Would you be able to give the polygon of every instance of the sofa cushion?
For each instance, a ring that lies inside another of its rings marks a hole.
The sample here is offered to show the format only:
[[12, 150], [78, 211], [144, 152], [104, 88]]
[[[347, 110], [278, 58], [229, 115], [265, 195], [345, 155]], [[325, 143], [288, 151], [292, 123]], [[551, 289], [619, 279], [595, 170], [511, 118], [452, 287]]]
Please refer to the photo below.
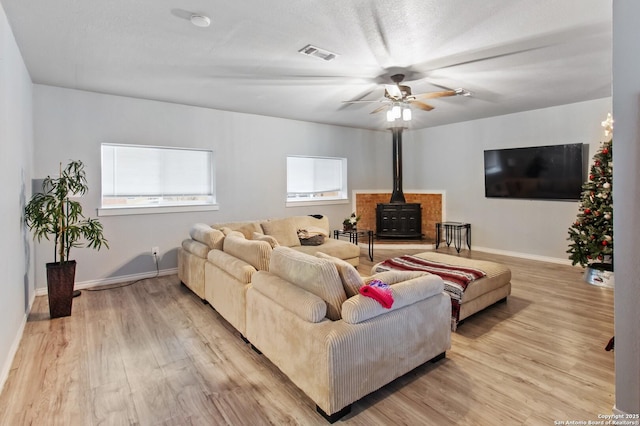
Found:
[[264, 234], [273, 236], [281, 246], [291, 247], [296, 246], [300, 246], [300, 242], [298, 238], [296, 223], [293, 217], [270, 220], [261, 224]]
[[242, 260], [228, 254], [228, 253], [215, 249], [210, 251], [207, 257], [209, 263], [222, 270], [233, 277], [242, 284], [247, 284], [251, 282], [252, 276], [256, 271], [255, 267]]
[[274, 236], [262, 234], [255, 232], [254, 232], [252, 236], [253, 241], [254, 240], [261, 241], [265, 241], [269, 243], [273, 249], [279, 245], [278, 241], [273, 237]]
[[320, 258], [329, 260], [335, 265], [342, 282], [347, 297], [351, 297], [359, 293], [359, 289], [364, 284], [364, 280], [353, 265], [343, 260], [318, 251], [315, 255]]
[[198, 241], [207, 245], [211, 249], [222, 249], [222, 243], [224, 238], [224, 234], [220, 230], [214, 229], [210, 226], [203, 223], [196, 223], [191, 227], [190, 231], [190, 235], [192, 239]]
[[261, 293], [267, 297], [272, 301], [292, 312], [303, 320], [313, 323], [320, 322], [326, 318], [327, 304], [321, 298], [271, 273], [264, 271], [259, 271], [252, 277], [252, 289]]
[[268, 270], [272, 248], [268, 241], [248, 240], [243, 237], [233, 236], [233, 233], [225, 238], [223, 248], [224, 252], [230, 255], [240, 259], [249, 264], [258, 270]]
[[397, 310], [427, 298], [431, 297], [444, 291], [444, 283], [440, 277], [433, 275], [426, 275], [395, 284], [391, 287], [393, 294], [394, 302], [390, 309], [384, 308], [380, 303], [373, 299], [359, 294], [350, 298], [343, 303], [341, 311], [342, 319], [346, 322], [352, 324], [356, 324], [386, 313], [390, 311]]
[[326, 238], [324, 244], [317, 246], [315, 251], [310, 251], [313, 256], [316, 252], [320, 252], [342, 259], [358, 259], [360, 255], [360, 247], [347, 241], [330, 238]]
[[340, 277], [334, 264], [330, 261], [302, 253], [287, 247], [280, 246], [273, 249], [269, 270], [273, 274], [323, 299], [327, 305], [327, 318], [338, 321], [341, 317], [342, 304], [347, 298]]
[[216, 224], [212, 225], [213, 228], [219, 229], [228, 228], [228, 230], [238, 231], [242, 233], [247, 239], [251, 239], [254, 232], [263, 233], [259, 221], [245, 221], [243, 222], [232, 222]]

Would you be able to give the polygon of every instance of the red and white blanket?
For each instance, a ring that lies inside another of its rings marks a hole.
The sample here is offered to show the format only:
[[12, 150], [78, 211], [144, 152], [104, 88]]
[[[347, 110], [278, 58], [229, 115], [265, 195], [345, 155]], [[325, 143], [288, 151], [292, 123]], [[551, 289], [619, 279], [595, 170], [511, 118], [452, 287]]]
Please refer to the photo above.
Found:
[[459, 312], [460, 302], [466, 289], [471, 282], [486, 276], [486, 272], [476, 268], [468, 267], [433, 261], [411, 255], [406, 255], [386, 260], [376, 266], [375, 272], [380, 272], [388, 270], [401, 270], [422, 271], [438, 275], [443, 279], [444, 283], [445, 291], [450, 295], [452, 304], [452, 319], [454, 326], [454, 330], [459, 318]]

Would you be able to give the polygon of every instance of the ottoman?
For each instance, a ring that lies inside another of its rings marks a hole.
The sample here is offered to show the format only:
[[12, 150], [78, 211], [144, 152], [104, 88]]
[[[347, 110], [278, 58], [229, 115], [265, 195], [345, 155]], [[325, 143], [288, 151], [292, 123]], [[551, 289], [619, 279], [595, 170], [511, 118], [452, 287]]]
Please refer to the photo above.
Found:
[[[460, 296], [451, 294], [453, 307], [452, 312], [452, 329], [455, 330], [459, 322], [473, 314], [497, 302], [505, 299], [511, 292], [511, 270], [504, 265], [495, 262], [470, 259], [451, 255], [433, 252], [424, 252], [413, 255], [413, 257], [445, 265], [452, 265], [458, 267], [477, 269], [485, 273], [483, 277], [471, 280]], [[396, 269], [384, 265], [384, 261], [373, 266], [372, 273], [376, 273], [388, 269]]]

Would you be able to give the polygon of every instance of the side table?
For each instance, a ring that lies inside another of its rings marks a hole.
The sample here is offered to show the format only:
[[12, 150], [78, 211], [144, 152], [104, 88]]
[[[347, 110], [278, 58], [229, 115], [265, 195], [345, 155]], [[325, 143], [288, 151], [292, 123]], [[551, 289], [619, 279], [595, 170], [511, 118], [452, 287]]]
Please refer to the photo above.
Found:
[[353, 230], [349, 230], [336, 229], [334, 232], [334, 239], [338, 239], [344, 236], [348, 236], [350, 242], [358, 246], [358, 241], [360, 237], [365, 238], [363, 237], [368, 237], [368, 254], [371, 261], [373, 261], [374, 237], [374, 232], [371, 230], [361, 230], [357, 229]]
[[469, 223], [457, 222], [442, 222], [440, 223], [436, 223], [436, 237], [435, 248], [438, 249], [441, 241], [441, 230], [443, 226], [445, 230], [445, 240], [448, 247], [451, 243], [453, 241], [456, 249], [459, 254], [462, 246], [462, 231], [465, 230], [466, 242], [467, 247], [471, 250], [471, 226]]

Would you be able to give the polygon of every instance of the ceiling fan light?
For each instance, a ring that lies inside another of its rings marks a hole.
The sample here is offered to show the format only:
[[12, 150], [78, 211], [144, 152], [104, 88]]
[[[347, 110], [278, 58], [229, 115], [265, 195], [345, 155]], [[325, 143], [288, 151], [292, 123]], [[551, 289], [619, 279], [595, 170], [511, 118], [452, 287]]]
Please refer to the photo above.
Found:
[[393, 122], [395, 119], [395, 117], [392, 109], [388, 109], [386, 115], [388, 123], [389, 122]]
[[401, 118], [402, 116], [402, 110], [400, 106], [398, 105], [394, 105], [391, 110], [394, 118]]
[[405, 107], [402, 112], [402, 119], [405, 121], [411, 121], [412, 119], [412, 112], [410, 108], [409, 107]]

